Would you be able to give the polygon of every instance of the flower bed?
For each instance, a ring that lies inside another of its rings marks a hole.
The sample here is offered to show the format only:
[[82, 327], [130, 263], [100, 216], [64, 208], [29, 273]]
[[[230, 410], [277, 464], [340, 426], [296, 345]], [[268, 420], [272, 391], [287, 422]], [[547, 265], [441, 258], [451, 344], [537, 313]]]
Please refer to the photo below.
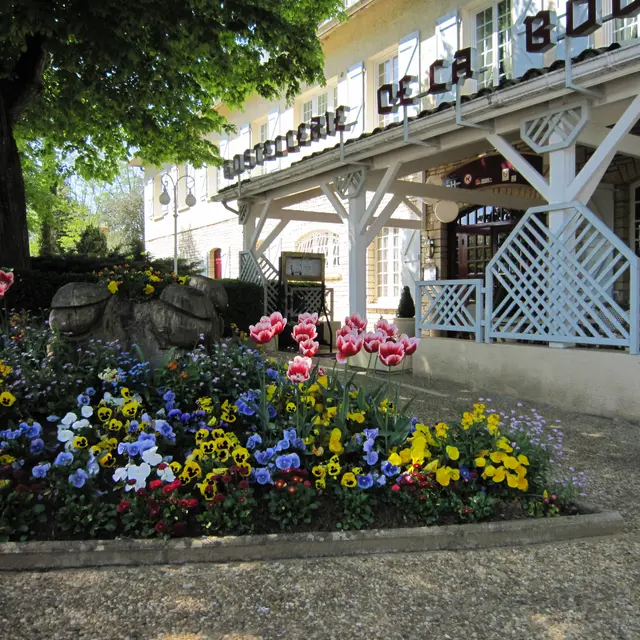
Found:
[[[556, 429], [547, 429], [539, 414], [516, 418], [502, 415], [480, 402], [455, 423], [426, 424], [398, 402], [398, 388], [388, 383], [367, 390], [354, 384], [347, 360], [363, 348], [389, 366], [399, 366], [417, 343], [381, 320], [371, 334], [364, 333], [367, 323], [356, 316], [348, 319], [337, 338], [338, 361], [346, 364], [344, 371], [325, 371], [310, 360], [317, 350], [317, 316], [303, 316], [292, 331], [302, 353], [287, 364], [271, 360], [239, 339], [221, 342], [208, 353], [202, 345], [153, 371], [114, 344], [92, 343], [87, 349], [71, 350], [48, 329], [31, 326], [28, 319], [14, 317], [0, 357], [0, 540], [218, 535], [287, 531], [347, 529], [480, 521], [506, 517], [547, 516], [569, 513], [583, 478], [561, 479], [555, 466], [561, 456], [562, 434]], [[253, 341], [265, 344], [284, 328], [286, 320], [276, 313], [250, 328]]]

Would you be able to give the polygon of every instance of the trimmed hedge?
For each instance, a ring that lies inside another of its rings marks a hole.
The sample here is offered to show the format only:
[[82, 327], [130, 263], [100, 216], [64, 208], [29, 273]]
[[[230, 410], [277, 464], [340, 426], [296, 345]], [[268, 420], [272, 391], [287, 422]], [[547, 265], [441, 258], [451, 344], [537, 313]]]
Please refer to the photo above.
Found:
[[233, 324], [237, 325], [238, 329], [246, 332], [251, 324], [258, 322], [263, 313], [263, 289], [258, 285], [240, 280], [234, 279], [222, 279], [218, 280], [224, 287], [228, 297], [228, 307], [225, 316], [225, 333], [229, 334], [231, 331], [230, 325]]

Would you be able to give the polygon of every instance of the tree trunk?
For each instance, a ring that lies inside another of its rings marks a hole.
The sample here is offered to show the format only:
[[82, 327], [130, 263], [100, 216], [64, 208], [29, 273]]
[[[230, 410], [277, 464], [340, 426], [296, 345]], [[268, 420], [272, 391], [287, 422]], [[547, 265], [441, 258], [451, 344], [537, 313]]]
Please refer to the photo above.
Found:
[[20, 158], [14, 137], [10, 111], [6, 103], [4, 92], [0, 91], [0, 245], [0, 267], [29, 268], [30, 262], [26, 210], [25, 191]]

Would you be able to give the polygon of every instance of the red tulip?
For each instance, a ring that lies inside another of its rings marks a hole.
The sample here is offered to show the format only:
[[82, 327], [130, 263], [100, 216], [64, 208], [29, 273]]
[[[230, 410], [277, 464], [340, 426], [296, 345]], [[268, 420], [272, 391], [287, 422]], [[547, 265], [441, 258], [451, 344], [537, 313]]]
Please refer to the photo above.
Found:
[[381, 332], [388, 338], [395, 338], [398, 334], [399, 331], [397, 326], [388, 322], [387, 320], [381, 317], [375, 326], [376, 330]]
[[9, 288], [13, 285], [14, 281], [14, 276], [13, 272], [7, 272], [0, 270], [0, 299], [2, 299]]
[[275, 335], [271, 324], [267, 318], [266, 322], [261, 321], [255, 325], [250, 325], [249, 330], [251, 338], [258, 344], [264, 344], [269, 342]]
[[287, 319], [283, 318], [282, 314], [278, 312], [274, 312], [267, 318], [266, 316], [261, 319], [261, 322], [265, 321], [265, 319], [269, 321], [272, 327], [273, 335], [275, 336], [280, 334], [284, 329], [287, 323]]
[[353, 329], [346, 325], [343, 325], [341, 328], [336, 331], [336, 339], [341, 336], [345, 336], [352, 332]]
[[311, 357], [315, 356], [319, 348], [319, 342], [315, 341], [309, 339], [299, 343], [299, 349], [303, 356], [307, 357]]
[[314, 340], [317, 336], [317, 330], [315, 324], [308, 322], [304, 322], [298, 324], [293, 327], [292, 335], [293, 339], [300, 343], [309, 340]]
[[361, 318], [359, 314], [356, 312], [349, 317], [345, 318], [345, 325], [351, 329], [356, 330], [358, 334], [362, 334], [366, 331], [367, 323], [367, 318]]
[[311, 323], [317, 325], [319, 317], [317, 313], [303, 313], [298, 316], [298, 321], [300, 324], [307, 323]]
[[338, 351], [336, 355], [336, 359], [338, 363], [343, 364], [347, 362], [348, 358], [357, 354], [361, 350], [363, 343], [363, 338], [358, 333], [355, 329], [345, 335], [339, 335], [336, 341], [336, 347]]
[[311, 370], [313, 365], [312, 361], [309, 357], [299, 356], [295, 356], [294, 360], [289, 362], [288, 365], [287, 376], [290, 381], [296, 384], [305, 382], [309, 379]]
[[397, 342], [389, 341], [381, 344], [379, 348], [379, 358], [381, 363], [386, 366], [397, 366], [404, 360], [405, 354], [405, 348], [403, 342]]
[[405, 351], [406, 356], [412, 355], [416, 350], [421, 339], [413, 337], [408, 337], [407, 334], [402, 334], [398, 340], [404, 345]]
[[368, 353], [377, 353], [379, 349], [380, 344], [385, 341], [386, 337], [382, 332], [378, 331], [374, 333], [368, 332], [363, 337], [363, 344], [364, 350]]

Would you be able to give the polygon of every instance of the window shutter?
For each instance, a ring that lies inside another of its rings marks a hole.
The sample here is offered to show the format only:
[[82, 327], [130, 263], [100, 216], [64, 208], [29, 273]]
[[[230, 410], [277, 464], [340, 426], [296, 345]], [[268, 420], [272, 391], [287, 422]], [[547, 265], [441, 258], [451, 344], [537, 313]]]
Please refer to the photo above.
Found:
[[[228, 160], [230, 152], [229, 138], [226, 136], [220, 139], [219, 144], [220, 155], [223, 160]], [[218, 191], [228, 186], [231, 182], [224, 178], [223, 170], [222, 166], [218, 168]]]
[[[407, 75], [415, 76], [418, 80], [411, 84], [411, 91], [412, 95], [420, 94], [420, 41], [419, 32], [417, 31], [406, 36], [400, 40], [398, 51], [399, 79]], [[408, 116], [413, 116], [418, 114], [420, 110], [419, 104], [408, 108]]]
[[203, 201], [207, 200], [208, 191], [207, 178], [207, 167], [208, 166], [204, 165], [200, 168], [195, 170], [195, 183], [196, 181], [195, 193], [194, 195], [199, 199]]
[[144, 217], [145, 221], [153, 219], [155, 217], [154, 206], [155, 208], [154, 189], [154, 178], [151, 177], [146, 180], [144, 188]]
[[[460, 19], [457, 10], [436, 20], [436, 53], [437, 59], [446, 59], [452, 61], [454, 54], [459, 48]], [[436, 96], [436, 102], [437, 106], [443, 102], [451, 102], [455, 100], [455, 95], [453, 90]]]
[[543, 9], [541, 0], [513, 0], [514, 3], [512, 11], [516, 13], [517, 19], [512, 28], [512, 38], [513, 74], [514, 78], [520, 78], [529, 70], [533, 68], [539, 69], [544, 67], [544, 53], [530, 53], [526, 51], [526, 39], [525, 18], [536, 14]]
[[[280, 112], [278, 108], [269, 113], [268, 118], [268, 140], [275, 141], [276, 136], [280, 134]], [[274, 171], [280, 168], [280, 159], [266, 162], [265, 161], [264, 168], [265, 173], [267, 172]]]
[[[294, 109], [292, 105], [280, 114], [280, 135], [285, 136], [288, 131], [295, 129], [295, 124]], [[283, 169], [289, 166], [295, 158], [288, 155], [285, 157], [280, 159], [280, 168]]]
[[347, 71], [347, 101], [346, 105], [350, 107], [350, 111], [347, 118], [347, 122], [354, 123], [350, 131], [345, 136], [345, 138], [357, 137], [364, 132], [365, 113], [364, 112], [365, 103], [364, 98], [364, 62], [358, 62], [350, 67]]

